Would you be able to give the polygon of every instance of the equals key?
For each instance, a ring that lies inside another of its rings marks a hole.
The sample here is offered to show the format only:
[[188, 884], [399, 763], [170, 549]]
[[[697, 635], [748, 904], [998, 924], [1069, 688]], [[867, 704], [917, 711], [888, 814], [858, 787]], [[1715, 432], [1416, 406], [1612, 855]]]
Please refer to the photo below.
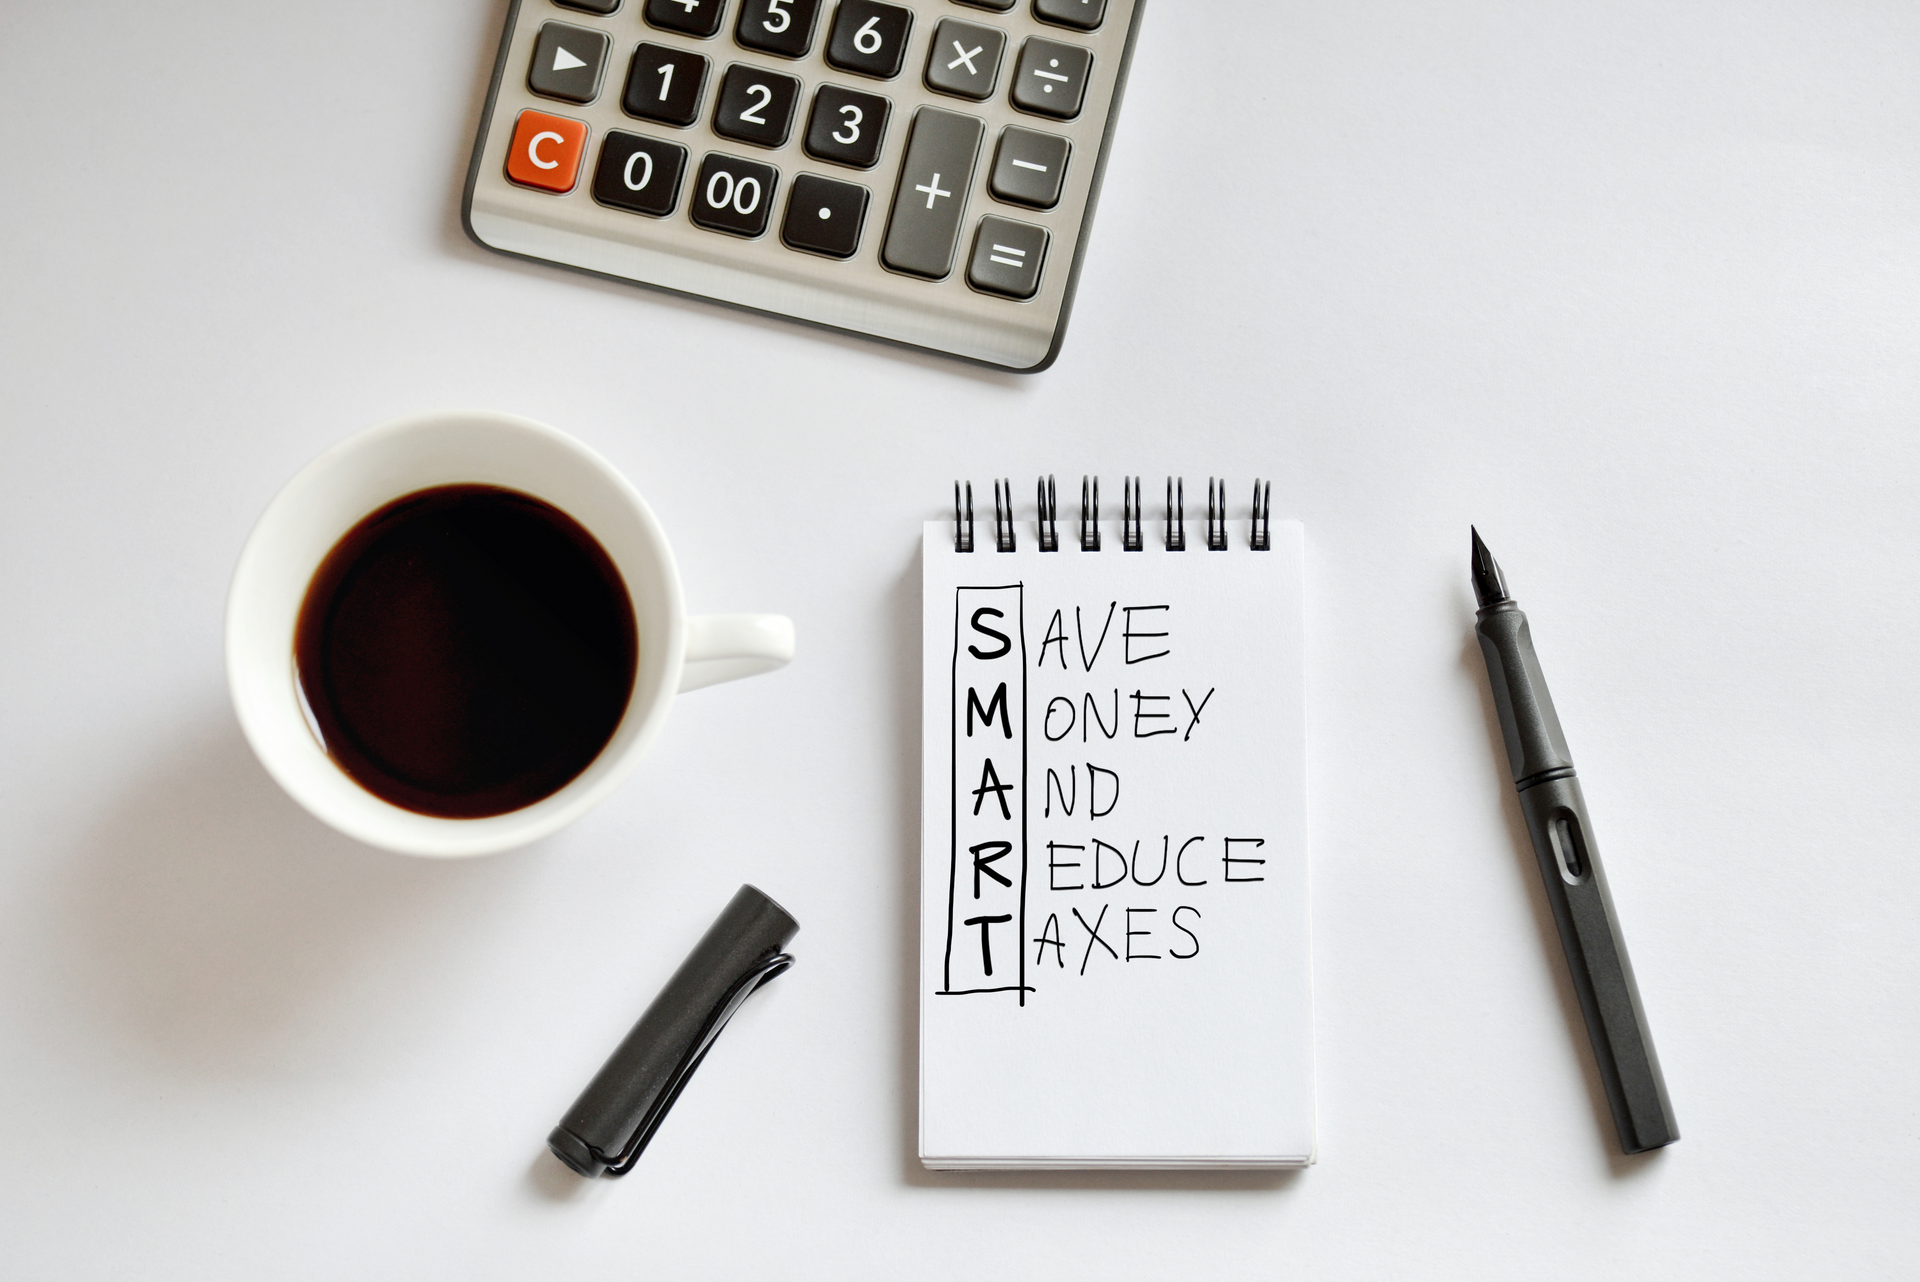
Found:
[[1037, 293], [1050, 236], [1043, 227], [989, 215], [980, 221], [968, 270], [968, 281], [975, 289], [1015, 300], [1031, 299]]

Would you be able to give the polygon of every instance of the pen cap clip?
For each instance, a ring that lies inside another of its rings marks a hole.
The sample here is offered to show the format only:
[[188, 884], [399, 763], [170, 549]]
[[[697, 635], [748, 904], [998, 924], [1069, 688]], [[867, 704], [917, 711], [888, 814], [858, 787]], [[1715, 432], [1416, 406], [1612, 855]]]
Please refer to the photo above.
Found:
[[780, 953], [769, 959], [760, 967], [742, 978], [724, 1003], [715, 1013], [699, 1039], [673, 1071], [665, 1087], [641, 1119], [641, 1124], [623, 1151], [607, 1160], [604, 1175], [617, 1178], [631, 1170], [684, 1087], [732, 1016], [754, 991], [792, 966], [794, 958], [789, 954]]
[[630, 1170], [722, 1030], [749, 995], [793, 964], [785, 948], [799, 926], [779, 905], [752, 886], [742, 887], [549, 1136], [549, 1146], [561, 1161], [584, 1176], [618, 1176]]

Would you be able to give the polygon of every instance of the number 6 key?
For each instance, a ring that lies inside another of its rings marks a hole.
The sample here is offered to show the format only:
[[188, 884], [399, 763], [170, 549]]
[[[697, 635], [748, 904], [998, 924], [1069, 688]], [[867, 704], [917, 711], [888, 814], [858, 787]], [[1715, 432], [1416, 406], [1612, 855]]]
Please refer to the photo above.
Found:
[[913, 13], [908, 9], [871, 0], [842, 0], [833, 20], [826, 51], [826, 61], [840, 69], [883, 79], [898, 77], [903, 65], [907, 39], [912, 27]]

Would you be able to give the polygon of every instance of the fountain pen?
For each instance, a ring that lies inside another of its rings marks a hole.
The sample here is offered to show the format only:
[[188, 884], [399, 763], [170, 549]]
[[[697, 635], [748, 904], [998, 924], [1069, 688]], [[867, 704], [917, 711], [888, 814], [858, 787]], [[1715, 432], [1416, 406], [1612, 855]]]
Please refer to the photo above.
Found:
[[1580, 785], [1532, 643], [1527, 618], [1509, 594], [1501, 570], [1475, 529], [1472, 533], [1471, 575], [1478, 606], [1475, 631], [1484, 655], [1512, 775], [1623, 1153], [1636, 1154], [1669, 1144], [1680, 1138], [1606, 880], [1601, 867]]

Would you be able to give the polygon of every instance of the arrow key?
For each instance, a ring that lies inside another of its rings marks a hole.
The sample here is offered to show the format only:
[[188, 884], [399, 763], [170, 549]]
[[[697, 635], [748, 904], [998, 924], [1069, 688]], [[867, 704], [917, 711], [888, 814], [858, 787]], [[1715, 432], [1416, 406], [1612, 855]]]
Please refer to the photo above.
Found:
[[609, 37], [603, 32], [556, 22], [547, 22], [540, 28], [528, 74], [528, 88], [535, 94], [580, 104], [590, 103], [599, 93], [610, 45]]

